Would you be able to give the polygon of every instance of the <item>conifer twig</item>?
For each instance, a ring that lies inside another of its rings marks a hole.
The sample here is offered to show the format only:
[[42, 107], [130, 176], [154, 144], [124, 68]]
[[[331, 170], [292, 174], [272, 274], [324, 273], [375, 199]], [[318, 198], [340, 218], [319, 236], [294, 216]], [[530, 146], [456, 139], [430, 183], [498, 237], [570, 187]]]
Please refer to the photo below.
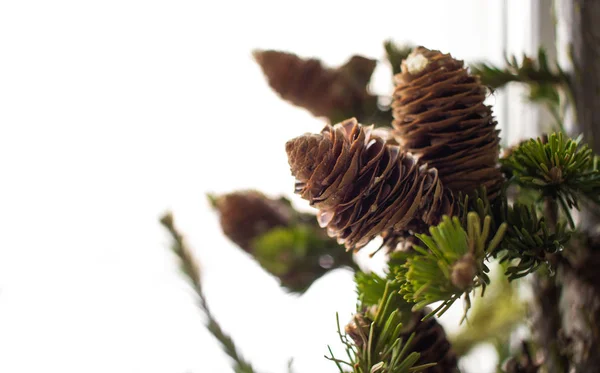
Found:
[[207, 322], [206, 327], [211, 333], [221, 344], [224, 350], [235, 362], [234, 369], [235, 373], [255, 373], [250, 363], [243, 358], [237, 349], [231, 337], [224, 332], [210, 310], [202, 288], [200, 269], [190, 250], [187, 246], [182, 235], [176, 228], [173, 221], [173, 216], [171, 212], [167, 212], [160, 220], [161, 224], [168, 230], [173, 239], [171, 250], [178, 256], [181, 261], [180, 269], [187, 278], [194, 291], [198, 297], [198, 303], [207, 318]]

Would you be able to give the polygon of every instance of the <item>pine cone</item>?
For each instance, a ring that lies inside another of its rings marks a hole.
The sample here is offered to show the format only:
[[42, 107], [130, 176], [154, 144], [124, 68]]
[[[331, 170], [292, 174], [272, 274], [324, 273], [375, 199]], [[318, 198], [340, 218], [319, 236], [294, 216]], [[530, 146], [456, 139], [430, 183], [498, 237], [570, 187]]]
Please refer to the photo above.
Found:
[[304, 292], [319, 278], [334, 269], [342, 267], [356, 268], [352, 257], [340, 249], [335, 240], [327, 236], [324, 230], [318, 226], [314, 215], [297, 212], [284, 198], [271, 199], [256, 191], [240, 191], [214, 198], [214, 205], [220, 213], [221, 228], [227, 237], [245, 251], [251, 254], [263, 269], [279, 279], [280, 284], [288, 290], [298, 293]]
[[290, 205], [281, 200], [271, 199], [259, 192], [255, 191], [240, 191], [218, 197], [215, 202], [215, 206], [220, 214], [220, 223], [224, 234], [246, 252], [253, 252], [252, 243], [255, 239], [273, 228], [290, 225], [293, 211]]
[[419, 166], [413, 157], [396, 146], [388, 144], [382, 139], [372, 134], [372, 127], [363, 127], [353, 118], [333, 126], [326, 126], [320, 134], [307, 134], [288, 141], [286, 149], [292, 174], [297, 178], [295, 191], [317, 208], [319, 224], [348, 249], [358, 249], [365, 245], [377, 235], [385, 231], [405, 231], [419, 224], [435, 225], [443, 214], [451, 215], [454, 207], [452, 195], [444, 190], [436, 169]]
[[411, 344], [408, 349], [412, 352], [419, 352], [421, 356], [417, 364], [437, 363], [436, 365], [425, 370], [424, 373], [449, 373], [458, 372], [457, 361], [456, 355], [452, 349], [445, 332], [443, 328], [434, 317], [428, 319], [424, 321], [420, 321], [426, 314], [424, 310], [413, 313], [411, 322], [403, 332], [402, 335], [405, 341], [413, 333], [415, 333]]
[[460, 191], [470, 193], [482, 186], [486, 187], [490, 199], [495, 198], [499, 193], [504, 179], [497, 165], [499, 156], [499, 139], [495, 121], [490, 107], [485, 105], [486, 89], [480, 82], [479, 77], [470, 75], [462, 61], [454, 59], [450, 55], [418, 46], [402, 64], [402, 73], [395, 75], [396, 85], [392, 103], [396, 139], [404, 150], [414, 153], [420, 163], [437, 168], [440, 179], [448, 189], [454, 192]]
[[267, 78], [270, 85], [283, 99], [306, 109], [316, 116], [329, 118], [331, 122], [335, 123], [351, 116], [356, 116], [362, 119], [367, 119], [377, 111], [377, 97], [368, 93], [367, 86], [376, 65], [376, 61], [359, 56], [354, 56], [344, 65], [336, 69], [324, 67], [318, 59], [302, 59], [294, 54], [271, 50], [254, 52], [254, 56]]

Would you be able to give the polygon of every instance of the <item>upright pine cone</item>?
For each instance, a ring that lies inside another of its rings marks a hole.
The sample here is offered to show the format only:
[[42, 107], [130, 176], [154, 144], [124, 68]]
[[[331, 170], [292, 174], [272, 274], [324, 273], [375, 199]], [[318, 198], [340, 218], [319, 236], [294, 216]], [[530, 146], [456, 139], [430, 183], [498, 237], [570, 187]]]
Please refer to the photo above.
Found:
[[344, 65], [336, 69], [324, 67], [318, 59], [303, 59], [293, 54], [278, 51], [268, 50], [254, 52], [254, 56], [267, 78], [270, 85], [283, 99], [306, 109], [316, 116], [329, 118], [331, 122], [335, 123], [351, 116], [356, 116], [364, 120], [377, 111], [377, 97], [368, 93], [367, 87], [377, 61], [360, 56], [354, 56]]
[[220, 214], [220, 221], [223, 232], [228, 238], [248, 253], [253, 251], [252, 242], [258, 237], [270, 230], [277, 227], [288, 226], [292, 218], [292, 209], [290, 205], [281, 200], [270, 199], [261, 193], [256, 191], [240, 191], [224, 195], [215, 199], [215, 206]]
[[412, 321], [402, 333], [404, 340], [408, 339], [413, 332], [414, 337], [408, 351], [414, 352], [418, 352], [421, 356], [417, 364], [437, 363], [436, 365], [425, 370], [424, 373], [451, 373], [458, 372], [457, 361], [456, 355], [452, 349], [445, 332], [443, 328], [434, 317], [428, 319], [424, 321], [420, 321], [426, 314], [424, 310], [412, 314]]
[[455, 192], [460, 191], [470, 193], [482, 186], [486, 187], [490, 200], [498, 195], [503, 181], [502, 175], [498, 167], [499, 149], [499, 139], [495, 121], [490, 107], [485, 105], [486, 89], [480, 82], [479, 77], [470, 75], [462, 61], [454, 59], [451, 55], [421, 47], [417, 47], [402, 64], [402, 72], [395, 76], [396, 84], [392, 103], [396, 139], [403, 149], [413, 153], [421, 163], [437, 168], [440, 179], [446, 187]]
[[297, 178], [295, 191], [317, 208], [319, 224], [348, 249], [358, 249], [365, 245], [377, 235], [385, 231], [405, 231], [422, 224], [436, 224], [443, 214], [451, 214], [454, 206], [451, 194], [445, 191], [438, 177], [437, 170], [418, 165], [411, 155], [400, 150], [398, 146], [387, 144], [383, 139], [372, 134], [372, 127], [363, 127], [353, 118], [333, 126], [326, 126], [320, 134], [307, 134], [288, 141], [286, 149], [292, 174]]

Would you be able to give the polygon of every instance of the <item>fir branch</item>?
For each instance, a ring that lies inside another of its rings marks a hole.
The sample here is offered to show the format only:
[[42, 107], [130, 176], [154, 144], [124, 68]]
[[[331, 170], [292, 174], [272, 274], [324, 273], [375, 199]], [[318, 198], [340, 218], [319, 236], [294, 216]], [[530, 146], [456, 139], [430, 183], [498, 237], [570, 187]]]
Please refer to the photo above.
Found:
[[555, 129], [564, 131], [564, 120], [567, 106], [574, 100], [570, 88], [568, 75], [557, 64], [550, 66], [545, 50], [541, 47], [538, 51], [537, 59], [524, 55], [520, 63], [515, 56], [505, 58], [506, 67], [502, 68], [485, 63], [476, 63], [471, 66], [472, 72], [480, 76], [482, 83], [493, 89], [500, 88], [511, 82], [517, 82], [525, 84], [529, 87], [529, 94], [528, 98], [532, 103], [541, 104], [548, 110], [555, 122]]
[[600, 205], [600, 172], [598, 168], [598, 159], [587, 145], [580, 145], [580, 139], [572, 139], [565, 136], [561, 133], [550, 134], [546, 142], [541, 139], [531, 140], [523, 143], [511, 152], [507, 158], [501, 160], [504, 167], [512, 176], [511, 180], [524, 187], [540, 190], [543, 197], [549, 197], [558, 202], [572, 228], [574, 223], [569, 210], [573, 207], [579, 209], [579, 202], [582, 197]]
[[507, 233], [498, 250], [504, 252], [500, 261], [509, 263], [506, 273], [511, 281], [536, 271], [544, 262], [548, 264], [554, 254], [561, 252], [572, 235], [567, 231], [564, 223], [548, 225], [544, 216], [539, 216], [534, 205], [528, 205], [516, 203], [507, 209], [505, 220], [508, 225]]
[[419, 310], [432, 303], [438, 301], [442, 302], [438, 307], [425, 317], [425, 319], [435, 314], [439, 316], [445, 312], [452, 304], [464, 294], [468, 310], [470, 302], [469, 293], [477, 287], [482, 286], [482, 294], [490, 280], [486, 274], [489, 270], [484, 263], [485, 258], [499, 245], [506, 229], [506, 223], [502, 224], [494, 235], [490, 236], [491, 222], [491, 217], [487, 215], [482, 223], [477, 213], [471, 211], [468, 215], [466, 230], [462, 226], [458, 217], [449, 218], [446, 215], [438, 226], [430, 227], [430, 235], [416, 235], [426, 246], [413, 246], [416, 252], [412, 254], [404, 254], [405, 262], [398, 267], [397, 279], [402, 283], [401, 292], [406, 300], [415, 303], [413, 310]]
[[510, 82], [518, 82], [539, 86], [557, 85], [567, 87], [569, 82], [567, 74], [557, 65], [551, 67], [548, 61], [547, 55], [544, 49], [540, 48], [538, 51], [537, 60], [524, 54], [520, 63], [514, 55], [511, 58], [505, 57], [506, 67], [502, 68], [483, 62], [472, 64], [470, 67], [473, 73], [480, 76], [482, 83], [494, 89], [499, 88]]
[[340, 331], [339, 317], [336, 315], [340, 340], [345, 348], [349, 360], [337, 359], [329, 348], [330, 356], [324, 356], [329, 360], [335, 362], [340, 372], [344, 372], [343, 366], [351, 367], [353, 373], [399, 373], [420, 372], [437, 364], [433, 363], [416, 365], [420, 357], [420, 353], [414, 352], [409, 353], [413, 335], [404, 342], [401, 336], [402, 326], [400, 319], [399, 310], [394, 306], [400, 301], [398, 292], [392, 290], [391, 282], [387, 282], [383, 295], [378, 304], [365, 313], [359, 313], [355, 315], [351, 323], [346, 326], [344, 334]]
[[161, 224], [168, 230], [173, 240], [171, 250], [177, 255], [181, 262], [180, 268], [198, 297], [199, 305], [206, 316], [208, 321], [206, 327], [211, 333], [221, 344], [225, 352], [231, 357], [234, 362], [234, 371], [237, 373], [255, 373], [250, 363], [245, 360], [238, 351], [231, 337], [224, 332], [210, 310], [202, 288], [200, 269], [190, 250], [187, 246], [182, 235], [175, 227], [172, 213], [168, 212], [160, 219]]
[[[386, 287], [390, 286], [389, 281], [374, 273], [365, 273], [360, 271], [355, 274], [356, 291], [358, 296], [359, 305], [359, 309], [377, 305], [381, 300], [384, 294]], [[396, 291], [400, 290], [399, 285]]]

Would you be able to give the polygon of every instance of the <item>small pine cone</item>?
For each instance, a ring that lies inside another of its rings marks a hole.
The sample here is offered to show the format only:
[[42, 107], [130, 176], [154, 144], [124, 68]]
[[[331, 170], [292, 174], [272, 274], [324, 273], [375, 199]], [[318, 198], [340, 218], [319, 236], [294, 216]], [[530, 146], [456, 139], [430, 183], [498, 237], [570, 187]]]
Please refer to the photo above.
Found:
[[419, 162], [438, 169], [439, 177], [446, 187], [454, 192], [472, 193], [482, 186], [486, 187], [490, 200], [499, 194], [503, 181], [503, 177], [498, 167], [499, 149], [499, 139], [495, 121], [490, 107], [485, 105], [486, 89], [480, 82], [479, 77], [470, 75], [462, 61], [454, 59], [450, 55], [418, 46], [402, 64], [402, 72], [395, 76], [396, 86], [393, 96], [393, 110], [395, 134], [397, 140], [404, 150], [411, 152], [418, 158]]
[[420, 321], [426, 314], [424, 310], [413, 313], [411, 322], [403, 332], [402, 335], [405, 341], [413, 333], [415, 333], [411, 344], [408, 349], [412, 352], [417, 352], [421, 355], [417, 364], [437, 363], [436, 365], [425, 370], [424, 373], [451, 373], [458, 372], [457, 362], [457, 358], [454, 352], [443, 328], [434, 317], [428, 319], [424, 321]]
[[327, 117], [334, 123], [350, 116], [355, 116], [365, 119], [376, 111], [377, 105], [377, 97], [368, 93], [367, 86], [376, 65], [376, 61], [359, 56], [354, 56], [344, 65], [336, 69], [324, 67], [318, 59], [302, 59], [294, 54], [271, 50], [254, 52], [254, 56], [266, 76], [271, 87], [284, 99], [297, 106], [303, 107], [318, 117]]
[[364, 344], [369, 335], [369, 331], [372, 321], [367, 317], [360, 313], [354, 315], [352, 320], [345, 327], [345, 331], [348, 336], [350, 336], [355, 343], [360, 349]]
[[419, 166], [413, 157], [396, 146], [388, 144], [382, 139], [372, 134], [372, 127], [363, 127], [353, 118], [333, 126], [326, 126], [320, 134], [307, 134], [288, 141], [286, 149], [292, 174], [297, 178], [295, 191], [319, 210], [318, 219], [320, 225], [327, 228], [329, 234], [350, 249], [358, 250], [379, 234], [386, 231], [403, 231], [420, 222], [429, 225], [436, 224], [443, 214], [451, 215], [454, 208], [453, 200], [438, 178], [436, 169]]
[[292, 217], [292, 209], [290, 205], [278, 199], [271, 199], [259, 192], [255, 191], [240, 191], [224, 195], [217, 198], [214, 205], [220, 214], [220, 223], [224, 234], [232, 241], [247, 252], [252, 252], [252, 244], [253, 240], [275, 227], [286, 226], [290, 224]]

